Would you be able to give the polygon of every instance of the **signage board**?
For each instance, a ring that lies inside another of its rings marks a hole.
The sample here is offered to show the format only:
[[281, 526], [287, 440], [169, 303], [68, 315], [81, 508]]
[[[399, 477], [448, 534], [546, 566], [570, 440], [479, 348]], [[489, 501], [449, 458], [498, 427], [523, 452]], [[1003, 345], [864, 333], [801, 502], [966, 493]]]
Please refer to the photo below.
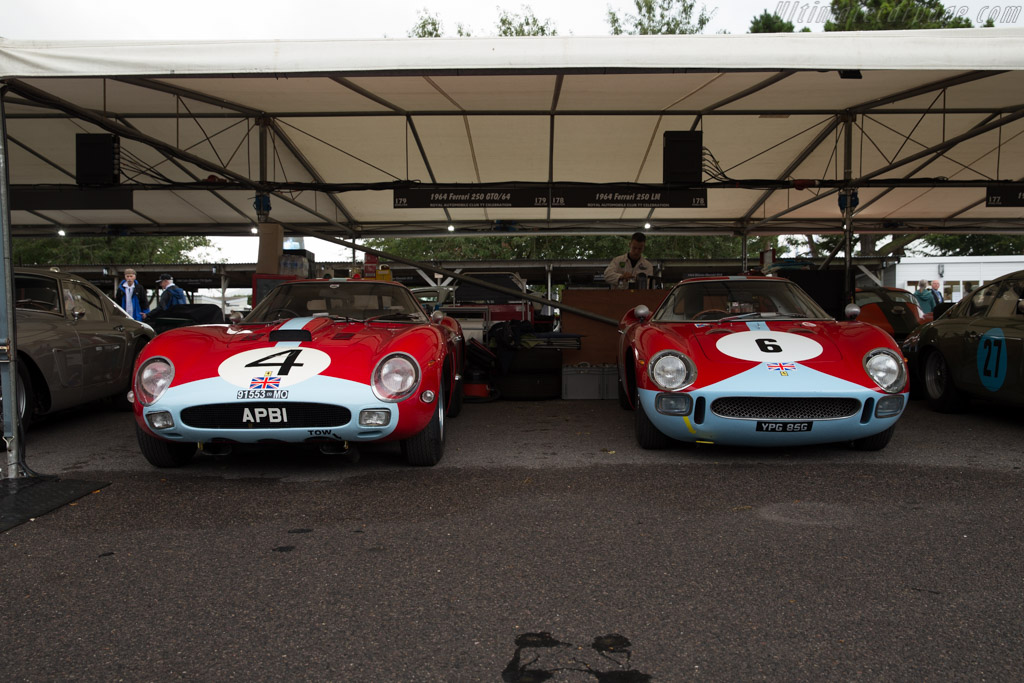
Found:
[[442, 186], [401, 188], [394, 190], [394, 208], [652, 208], [707, 208], [707, 192], [705, 188], [666, 188], [662, 186], [627, 185], [583, 185], [561, 186], [548, 186], [499, 188]]

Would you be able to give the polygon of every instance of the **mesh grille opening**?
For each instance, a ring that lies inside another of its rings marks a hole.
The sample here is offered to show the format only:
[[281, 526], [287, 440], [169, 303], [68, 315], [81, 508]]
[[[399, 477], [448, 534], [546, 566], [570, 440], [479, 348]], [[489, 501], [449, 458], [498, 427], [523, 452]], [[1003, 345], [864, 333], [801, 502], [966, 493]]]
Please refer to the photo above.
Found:
[[787, 397], [724, 397], [712, 401], [711, 411], [719, 417], [739, 419], [778, 420], [825, 420], [846, 418], [859, 413], [861, 402], [853, 398]]

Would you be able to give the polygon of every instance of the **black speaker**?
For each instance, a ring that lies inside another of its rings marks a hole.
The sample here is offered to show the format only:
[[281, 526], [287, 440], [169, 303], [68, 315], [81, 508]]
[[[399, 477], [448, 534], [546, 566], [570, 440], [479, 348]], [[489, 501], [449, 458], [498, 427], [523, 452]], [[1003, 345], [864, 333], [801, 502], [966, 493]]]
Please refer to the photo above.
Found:
[[663, 138], [663, 183], [682, 184], [692, 184], [701, 183], [703, 179], [702, 173], [703, 137], [702, 131], [665, 131]]
[[78, 185], [89, 186], [106, 186], [119, 184], [120, 178], [120, 145], [118, 136], [110, 134], [76, 134], [76, 177]]

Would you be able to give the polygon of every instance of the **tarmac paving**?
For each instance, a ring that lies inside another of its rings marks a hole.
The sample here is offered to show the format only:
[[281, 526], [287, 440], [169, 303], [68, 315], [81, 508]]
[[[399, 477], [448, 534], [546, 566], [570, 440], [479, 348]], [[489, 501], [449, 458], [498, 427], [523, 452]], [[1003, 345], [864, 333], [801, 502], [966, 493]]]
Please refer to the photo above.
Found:
[[449, 423], [446, 458], [434, 469], [407, 468], [395, 447], [366, 448], [359, 463], [289, 449], [201, 458], [188, 468], [157, 471], [137, 452], [131, 415], [103, 410], [81, 411], [50, 419], [28, 433], [29, 463], [36, 471], [109, 485], [0, 535], [0, 597], [5, 613], [0, 674], [5, 681], [94, 680], [596, 681], [695, 680], [1020, 680], [1024, 675], [1020, 605], [1024, 603], [1021, 427], [1014, 411], [982, 407], [962, 416], [940, 416], [912, 402], [887, 450], [865, 454], [841, 445], [796, 449], [683, 448], [644, 452], [632, 438], [632, 416], [613, 401], [553, 401], [475, 403]]

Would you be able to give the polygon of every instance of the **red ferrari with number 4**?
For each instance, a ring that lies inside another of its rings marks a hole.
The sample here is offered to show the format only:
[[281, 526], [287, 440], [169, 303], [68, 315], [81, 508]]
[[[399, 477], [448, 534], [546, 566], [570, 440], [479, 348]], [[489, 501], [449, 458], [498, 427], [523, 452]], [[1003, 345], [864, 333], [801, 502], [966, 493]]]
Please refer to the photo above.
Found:
[[222, 453], [233, 444], [308, 444], [324, 452], [353, 455], [353, 444], [380, 441], [398, 441], [409, 464], [434, 466], [443, 456], [446, 418], [456, 416], [461, 409], [464, 342], [458, 322], [437, 311], [429, 318], [405, 285], [385, 281], [336, 279], [286, 282], [272, 289], [247, 317], [234, 324], [181, 327], [157, 336], [137, 361], [132, 388], [138, 440], [143, 454], [155, 467], [183, 466], [200, 450]]

